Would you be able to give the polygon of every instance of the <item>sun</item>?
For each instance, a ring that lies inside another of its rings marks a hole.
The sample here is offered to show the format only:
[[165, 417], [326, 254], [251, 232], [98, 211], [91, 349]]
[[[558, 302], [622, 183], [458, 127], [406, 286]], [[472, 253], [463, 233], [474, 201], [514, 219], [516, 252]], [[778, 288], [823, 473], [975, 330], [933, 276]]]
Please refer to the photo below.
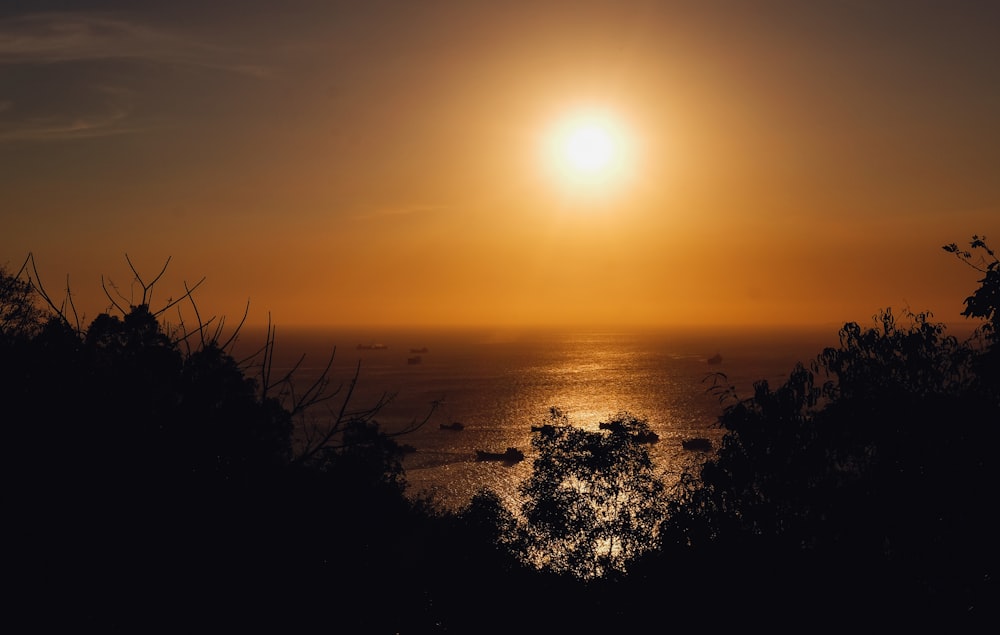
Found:
[[610, 195], [626, 181], [630, 171], [630, 141], [624, 125], [611, 113], [593, 110], [585, 110], [562, 115], [549, 127], [543, 143], [543, 158], [546, 170], [553, 179], [554, 183], [569, 195], [587, 198]]
[[567, 166], [574, 171], [586, 176], [598, 176], [611, 165], [617, 153], [617, 148], [612, 131], [601, 121], [582, 121], [569, 128], [566, 133], [562, 149]]

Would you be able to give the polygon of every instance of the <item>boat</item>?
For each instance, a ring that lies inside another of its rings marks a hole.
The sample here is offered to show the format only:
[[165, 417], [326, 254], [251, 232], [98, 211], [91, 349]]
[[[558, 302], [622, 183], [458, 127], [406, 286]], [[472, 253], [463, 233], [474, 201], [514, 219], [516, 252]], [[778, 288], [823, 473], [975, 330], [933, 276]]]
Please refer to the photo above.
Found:
[[659, 441], [659, 437], [658, 434], [652, 431], [643, 431], [635, 434], [635, 443], [655, 443]]
[[[654, 443], [659, 441], [659, 435], [651, 430], [641, 430], [633, 434], [633, 438], [636, 443]], [[598, 427], [602, 430], [608, 430], [617, 433], [629, 432], [629, 428], [620, 421], [612, 421], [610, 422], [599, 422]]]
[[682, 440], [682, 447], [687, 450], [704, 452], [711, 451], [712, 447], [711, 441], [709, 439], [700, 437], [693, 438]]
[[358, 350], [383, 350], [388, 349], [388, 345], [383, 344], [379, 343], [372, 343], [370, 344], [358, 344], [357, 347]]
[[410, 349], [410, 353], [417, 354], [424, 354], [429, 352], [429, 349], [426, 347], [422, 347], [420, 348], [412, 348]]
[[407, 359], [407, 363], [410, 365], [420, 364], [422, 360], [421, 356], [412, 356]]
[[476, 450], [476, 461], [501, 461], [509, 463], [515, 463], [524, 459], [524, 453], [518, 449], [513, 447], [508, 447], [505, 451], [501, 453]]
[[722, 355], [718, 353], [711, 357], [707, 359], [708, 364], [716, 365], [722, 363]]
[[449, 423], [440, 423], [440, 429], [447, 430], [452, 430], [459, 431], [464, 429], [464, 424], [460, 422], [457, 421]]

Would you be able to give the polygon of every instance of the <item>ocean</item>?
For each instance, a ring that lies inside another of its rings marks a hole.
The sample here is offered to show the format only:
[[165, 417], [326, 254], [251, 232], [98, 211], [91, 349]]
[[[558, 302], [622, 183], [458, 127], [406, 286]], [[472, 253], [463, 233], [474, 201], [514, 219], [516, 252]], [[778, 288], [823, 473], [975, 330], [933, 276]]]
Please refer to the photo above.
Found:
[[[715, 380], [734, 385], [739, 396], [750, 396], [753, 382], [766, 378], [774, 387], [784, 381], [796, 362], [810, 363], [823, 349], [838, 344], [838, 326], [818, 328], [669, 329], [653, 330], [601, 329], [380, 329], [352, 328], [277, 329], [272, 377], [280, 376], [300, 362], [294, 376], [296, 390], [301, 393], [320, 375], [333, 354], [329, 391], [341, 388], [335, 398], [312, 411], [312, 422], [322, 424], [341, 404], [356, 370], [359, 378], [347, 410], [360, 410], [375, 405], [382, 396], [393, 397], [374, 417], [385, 432], [399, 432], [427, 419], [420, 428], [396, 438], [414, 449], [404, 460], [409, 493], [414, 497], [430, 494], [443, 506], [455, 509], [468, 502], [480, 488], [491, 488], [516, 507], [518, 501], [517, 486], [531, 471], [531, 426], [546, 422], [551, 407], [560, 408], [574, 425], [592, 429], [617, 413], [626, 412], [646, 420], [660, 439], [649, 447], [658, 471], [670, 486], [684, 469], [704, 460], [706, 454], [683, 449], [681, 440], [702, 436], [717, 444], [723, 432], [716, 423], [723, 407], [709, 389]], [[515, 464], [476, 460], [476, 450], [501, 452], [510, 447], [519, 448], [526, 459]], [[263, 342], [263, 333], [242, 333], [238, 351], [249, 351]], [[462, 424], [460, 430], [441, 427], [457, 422]]]

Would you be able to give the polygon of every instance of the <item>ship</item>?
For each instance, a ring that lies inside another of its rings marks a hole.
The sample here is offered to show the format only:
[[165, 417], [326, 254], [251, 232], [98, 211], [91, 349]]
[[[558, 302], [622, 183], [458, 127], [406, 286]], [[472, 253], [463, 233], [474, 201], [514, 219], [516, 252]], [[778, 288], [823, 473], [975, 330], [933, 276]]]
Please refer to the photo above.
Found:
[[479, 450], [476, 451], [476, 461], [500, 461], [508, 463], [516, 463], [524, 459], [524, 453], [518, 449], [513, 447], [509, 447], [503, 452], [494, 452]]

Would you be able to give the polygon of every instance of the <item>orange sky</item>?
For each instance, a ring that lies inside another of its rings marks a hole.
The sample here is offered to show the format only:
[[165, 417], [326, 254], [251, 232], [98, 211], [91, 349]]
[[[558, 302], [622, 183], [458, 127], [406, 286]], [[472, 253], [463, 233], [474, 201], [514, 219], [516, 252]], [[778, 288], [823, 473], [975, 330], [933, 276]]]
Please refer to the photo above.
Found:
[[[208, 278], [196, 296], [202, 313], [237, 320], [250, 300], [250, 321], [292, 325], [517, 325], [834, 324], [867, 319], [881, 307], [930, 309], [939, 320], [961, 320], [962, 300], [975, 289], [976, 274], [939, 248], [977, 233], [1000, 238], [1000, 37], [1000, 4], [981, 2], [554, 2], [402, 1], [291, 2], [34, 2], [0, 12], [0, 263], [16, 269], [31, 251], [49, 291], [60, 297], [68, 275], [77, 307], [90, 318], [107, 308], [101, 274], [130, 295], [126, 252], [149, 279], [172, 257], [153, 303], [182, 292], [182, 283]], [[539, 160], [541, 143], [559, 121], [580, 106], [613, 111], [633, 138], [631, 179], [598, 203], [575, 194], [554, 179]]]

